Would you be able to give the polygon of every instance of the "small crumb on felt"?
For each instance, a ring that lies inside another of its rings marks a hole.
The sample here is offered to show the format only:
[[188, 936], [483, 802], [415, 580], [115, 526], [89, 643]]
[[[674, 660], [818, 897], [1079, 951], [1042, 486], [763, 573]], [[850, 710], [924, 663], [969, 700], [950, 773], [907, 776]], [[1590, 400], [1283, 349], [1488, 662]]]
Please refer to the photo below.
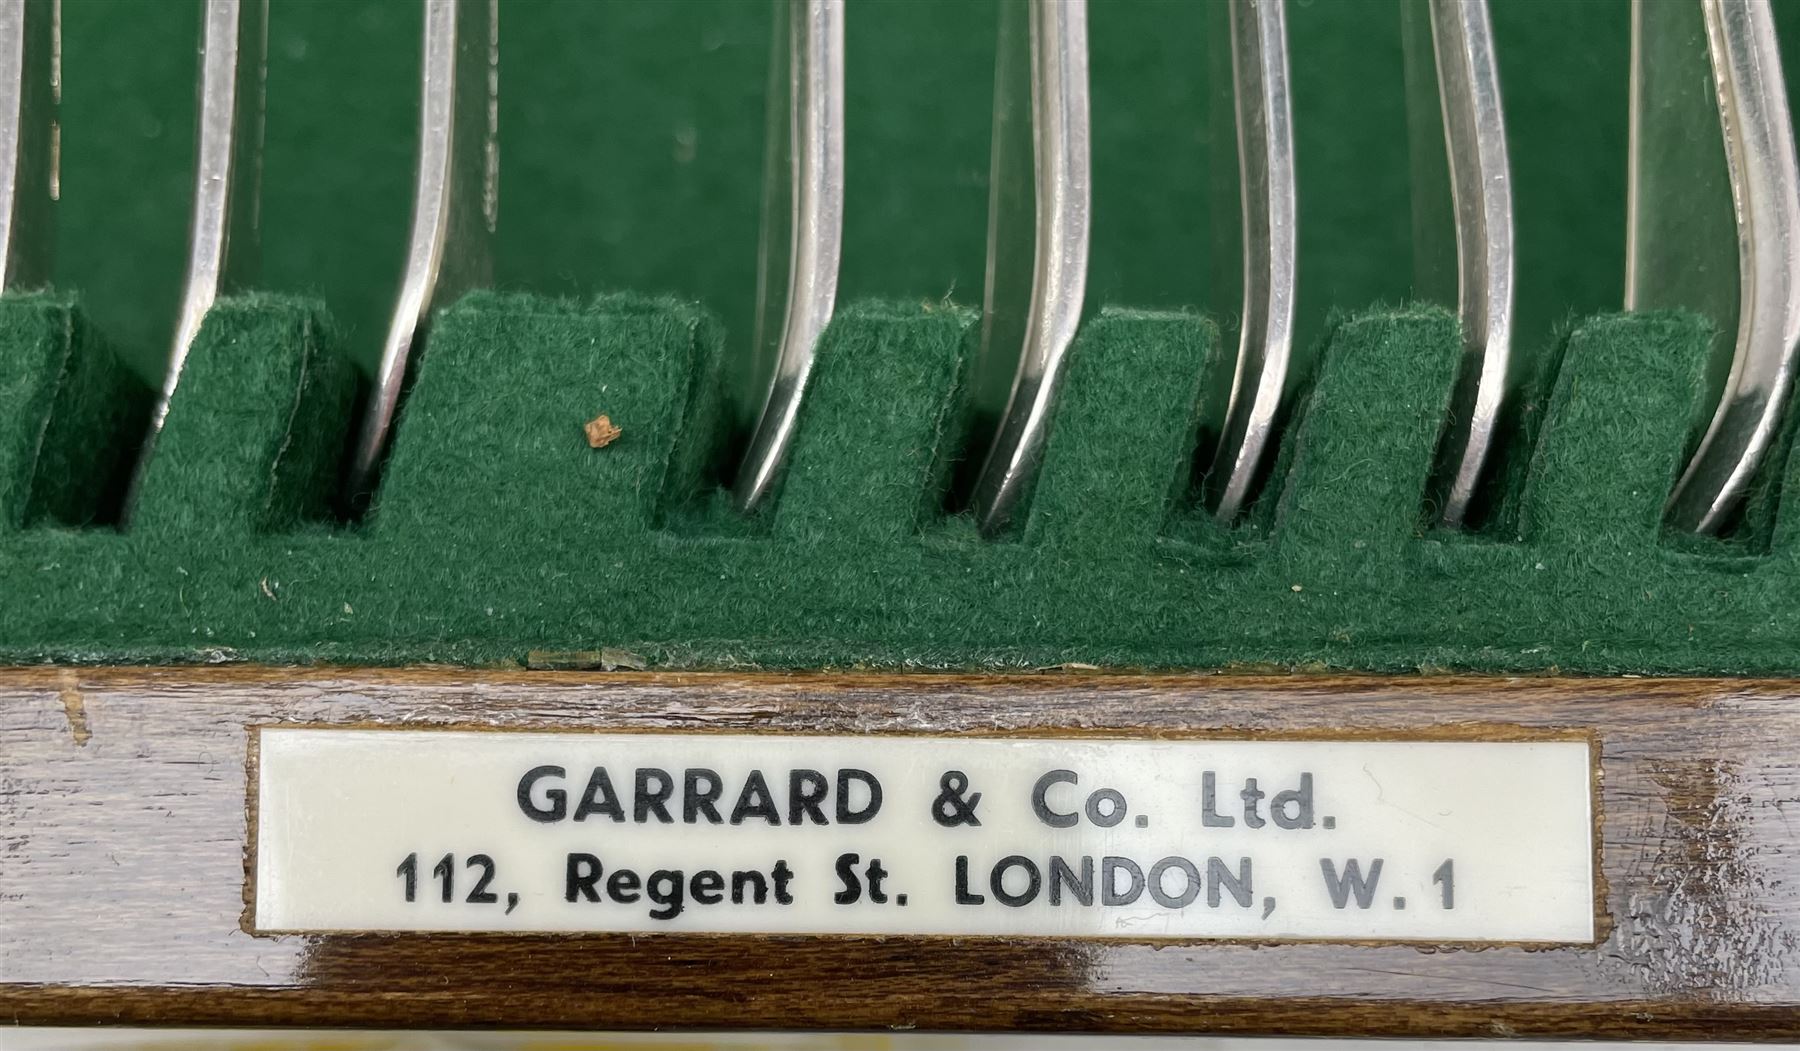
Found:
[[623, 431], [613, 423], [607, 415], [603, 414], [584, 424], [584, 432], [591, 448], [600, 449], [610, 444], [618, 438]]

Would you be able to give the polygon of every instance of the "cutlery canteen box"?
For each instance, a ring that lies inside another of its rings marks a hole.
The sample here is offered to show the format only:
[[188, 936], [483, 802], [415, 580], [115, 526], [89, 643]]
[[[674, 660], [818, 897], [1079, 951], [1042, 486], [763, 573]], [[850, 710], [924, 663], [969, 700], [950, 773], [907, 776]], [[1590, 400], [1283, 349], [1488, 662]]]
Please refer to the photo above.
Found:
[[1439, 463], [1466, 351], [1453, 304], [1413, 297], [1403, 53], [1396, 6], [1371, 0], [1290, 7], [1301, 235], [1295, 374], [1255, 496], [1233, 522], [1208, 513], [1203, 466], [1238, 353], [1230, 309], [1206, 308], [1211, 242], [1239, 218], [1206, 191], [1235, 145], [1208, 82], [1181, 67], [1208, 54], [1207, 5], [1096, 2], [1089, 11], [1095, 174], [1089, 306], [1065, 364], [1036, 471], [1009, 530], [983, 534], [965, 507], [973, 439], [997, 411], [979, 357], [995, 13], [988, 4], [848, 4], [846, 229], [838, 306], [819, 344], [777, 489], [754, 515], [733, 507], [729, 482], [760, 395], [753, 342], [770, 11], [763, 4], [501, 4], [497, 277], [429, 318], [373, 498], [346, 509], [338, 484], [400, 258], [416, 137], [418, 13], [409, 5], [271, 3], [261, 278], [212, 304], [149, 456], [138, 455], [176, 301], [192, 143], [192, 12], [65, 2], [59, 266], [51, 289], [0, 296], [0, 1018], [30, 1025], [1060, 1030], [1437, 1037], [1793, 1038], [1800, 1033], [1800, 763], [1800, 485], [1784, 427], [1729, 530], [1699, 537], [1666, 528], [1664, 507], [1716, 403], [1713, 323], [1695, 312], [1620, 312], [1628, 4], [1493, 4], [1519, 208], [1519, 367], [1470, 523], [1437, 525]]

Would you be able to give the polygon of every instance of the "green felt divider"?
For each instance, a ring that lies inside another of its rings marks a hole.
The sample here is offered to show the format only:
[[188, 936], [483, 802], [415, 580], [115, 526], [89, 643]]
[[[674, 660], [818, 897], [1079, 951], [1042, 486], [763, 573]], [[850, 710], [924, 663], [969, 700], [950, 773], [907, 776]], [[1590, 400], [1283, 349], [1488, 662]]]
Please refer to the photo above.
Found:
[[[1796, 428], [1790, 423], [1777, 450], [1780, 469], [1761, 473], [1752, 494], [1756, 497], [1757, 524], [1761, 526], [1768, 550], [1800, 559], [1800, 458], [1793, 455]], [[1800, 414], [1800, 392], [1788, 407], [1790, 415]]]
[[839, 313], [823, 336], [804, 398], [805, 410], [796, 427], [775, 508], [774, 536], [796, 543], [903, 542], [934, 516], [943, 496], [969, 347], [978, 318], [973, 312], [869, 305]]
[[326, 518], [334, 500], [337, 473], [356, 389], [355, 368], [336, 351], [320, 306], [301, 299], [264, 295], [225, 300], [209, 312], [187, 357], [165, 423], [154, 443], [129, 517], [133, 531], [174, 536], [277, 531]]
[[1705, 350], [1714, 334], [1711, 324], [1689, 315], [1610, 316], [1585, 323], [1572, 333], [1550, 401], [1549, 410], [1522, 495], [1520, 529], [1527, 540], [1549, 546], [1614, 549], [1637, 555], [1653, 544], [1660, 533], [1663, 509], [1706, 409], [1702, 402]]
[[[690, 305], [631, 296], [602, 298], [591, 311], [568, 305], [480, 292], [438, 317], [397, 422], [390, 457], [370, 518], [381, 535], [427, 545], [446, 536], [482, 540], [550, 534], [636, 536], [659, 525], [664, 513], [695, 497], [717, 450], [717, 330], [708, 314]], [[603, 414], [620, 430], [617, 439], [600, 448], [590, 448], [583, 426]]]
[[1217, 328], [1199, 316], [1108, 310], [1087, 325], [1072, 348], [1037, 480], [1030, 495], [1024, 536], [1027, 543], [1057, 546], [1097, 546], [1139, 544], [1162, 533], [1192, 477], [1203, 392], [1229, 380], [1230, 364], [1222, 363]]
[[1419, 307], [1351, 321], [1338, 327], [1320, 367], [1295, 439], [1295, 452], [1287, 468], [1275, 514], [1275, 534], [1280, 544], [1327, 564], [1355, 565], [1373, 558], [1390, 558], [1421, 530], [1425, 518], [1424, 494], [1461, 358], [1456, 320], [1446, 311], [1433, 307]]
[[[1704, 354], [1705, 328], [1689, 318], [1617, 316], [1575, 326], [1565, 371], [1543, 409], [1544, 456], [1525, 470], [1528, 536], [1423, 529], [1424, 482], [1461, 343], [1450, 315], [1435, 309], [1382, 310], [1345, 319], [1324, 345], [1313, 395], [1283, 439], [1285, 470], [1262, 497], [1280, 506], [1266, 527], [1195, 528], [1189, 511], [1158, 527], [1184, 465], [1187, 418], [1209, 335], [1202, 320], [1113, 311], [1086, 328], [1052, 423], [1035, 509], [1047, 516], [1018, 543], [982, 540], [966, 515], [917, 514], [893, 478], [935, 479], [924, 445], [881, 449], [847, 443], [884, 423], [856, 418], [856, 406], [883, 405], [897, 376], [907, 412], [893, 422], [929, 445], [934, 420], [952, 412], [966, 314], [848, 304], [821, 357], [819, 400], [804, 407], [796, 456], [813, 466], [781, 499], [774, 528], [755, 528], [724, 506], [715, 473], [730, 457], [714, 449], [718, 331], [704, 311], [682, 302], [613, 296], [582, 305], [483, 293], [440, 315], [401, 420], [382, 497], [371, 520], [337, 528], [288, 518], [228, 538], [205, 522], [71, 529], [0, 522], [0, 660], [94, 662], [241, 660], [288, 662], [518, 664], [528, 652], [624, 648], [654, 667], [1032, 668], [1077, 662], [1116, 667], [1265, 667], [1740, 674], [1800, 672], [1800, 565], [1792, 532], [1793, 482], [1769, 553], [1722, 541], [1681, 541], [1601, 517], [1587, 533], [1567, 500], [1638, 510], [1659, 505], [1671, 475], [1644, 474], [1692, 433], [1680, 372]], [[322, 352], [303, 304], [261, 299], [225, 302], [164, 433], [199, 438], [260, 373], [267, 405], [292, 407], [298, 373], [277, 368]], [[0, 301], [0, 362], [42, 359], [58, 313], [82, 328], [70, 303]], [[238, 492], [269, 463], [267, 443], [238, 455], [194, 456], [182, 483]], [[872, 506], [885, 526], [864, 531], [855, 522], [857, 471], [889, 472]], [[580, 425], [603, 410], [623, 427], [618, 443], [591, 450]], [[349, 437], [321, 412], [306, 439], [325, 449]], [[280, 428], [240, 417], [228, 442], [266, 440]], [[1067, 514], [1092, 491], [1111, 493], [1110, 503]], [[807, 518], [816, 525], [783, 532], [781, 508]], [[1663, 451], [1627, 463], [1618, 450]]]
[[0, 530], [41, 521], [77, 525], [112, 518], [144, 423], [148, 395], [68, 302], [45, 295], [0, 298], [0, 428]]
[[71, 313], [55, 301], [17, 299], [0, 303], [0, 330], [11, 353], [0, 359], [0, 425], [0, 520], [15, 528], [26, 520], [36, 474], [40, 448], [73, 343]]

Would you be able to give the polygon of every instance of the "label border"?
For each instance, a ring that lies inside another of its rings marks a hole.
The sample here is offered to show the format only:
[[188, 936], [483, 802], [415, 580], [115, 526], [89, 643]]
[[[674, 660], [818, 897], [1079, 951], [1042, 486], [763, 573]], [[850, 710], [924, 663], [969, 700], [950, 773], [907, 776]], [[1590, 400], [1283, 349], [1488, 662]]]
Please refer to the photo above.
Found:
[[[1599, 948], [1613, 933], [1604, 869], [1603, 746], [1596, 729], [1533, 727], [1502, 723], [1460, 723], [1406, 730], [1386, 728], [1308, 728], [1299, 730], [1220, 728], [1131, 733], [1112, 728], [1093, 731], [1063, 727], [1009, 727], [972, 730], [892, 729], [859, 733], [822, 733], [716, 724], [701, 727], [556, 725], [496, 725], [474, 722], [399, 723], [365, 720], [312, 720], [246, 724], [246, 795], [242, 901], [239, 929], [253, 938], [320, 937], [329, 938], [550, 940], [644, 938], [810, 941], [1014, 942], [1250, 946], [1317, 945], [1414, 948], [1419, 950], [1477, 951], [1511, 949]], [[976, 739], [1066, 739], [1088, 741], [1249, 741], [1270, 742], [1313, 741], [1389, 743], [1469, 742], [1478, 743], [1583, 742], [1587, 747], [1591, 895], [1593, 907], [1592, 939], [1586, 941], [1373, 939], [1367, 938], [1293, 937], [1273, 938], [1040, 934], [882, 934], [842, 932], [780, 933], [689, 931], [461, 931], [297, 929], [263, 929], [255, 926], [260, 808], [261, 741], [264, 730], [359, 730], [366, 731], [678, 736], [764, 736], [790, 738], [911, 737]]]

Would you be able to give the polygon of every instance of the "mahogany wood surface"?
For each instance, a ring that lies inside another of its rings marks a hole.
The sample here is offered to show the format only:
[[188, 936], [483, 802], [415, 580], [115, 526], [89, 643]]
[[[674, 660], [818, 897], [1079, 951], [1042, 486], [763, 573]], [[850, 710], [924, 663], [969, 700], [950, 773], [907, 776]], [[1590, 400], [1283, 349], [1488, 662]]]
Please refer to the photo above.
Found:
[[[1144, 676], [1062, 673], [1006, 678], [871, 675], [759, 676], [717, 674], [223, 668], [27, 668], [0, 670], [0, 1023], [184, 1025], [1027, 1029], [1424, 1036], [1592, 1036], [1682, 1039], [1800, 1038], [1800, 682], [1647, 679]], [[1603, 942], [1555, 948], [913, 937], [657, 935], [251, 935], [244, 930], [248, 727], [284, 723], [856, 733], [1509, 737], [1581, 732], [1599, 741]]]

